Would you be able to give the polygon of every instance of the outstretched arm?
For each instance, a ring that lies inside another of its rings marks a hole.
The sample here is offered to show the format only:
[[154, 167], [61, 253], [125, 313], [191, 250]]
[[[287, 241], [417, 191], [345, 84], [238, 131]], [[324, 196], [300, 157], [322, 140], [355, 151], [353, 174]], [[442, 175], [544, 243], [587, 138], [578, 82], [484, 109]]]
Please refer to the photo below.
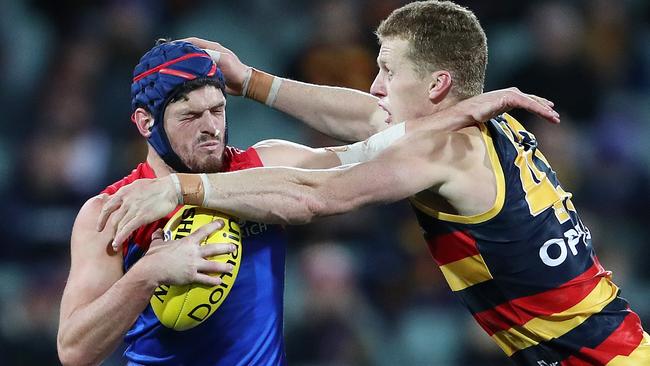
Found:
[[[162, 217], [173, 209], [177, 204], [190, 202], [177, 194], [175, 181], [169, 176], [151, 180], [140, 180], [126, 187], [112, 197], [110, 201], [104, 205], [98, 221], [98, 230], [103, 229], [110, 215], [112, 219], [111, 225], [116, 239], [114, 245], [119, 245], [133, 229]], [[523, 108], [555, 122], [559, 122], [559, 115], [549, 107], [548, 101], [521, 93], [516, 89], [512, 88], [483, 94], [463, 101], [451, 107], [412, 124], [406, 137], [414, 133], [437, 133], [444, 137], [450, 133], [439, 133], [441, 125], [459, 124], [464, 126], [488, 120], [493, 117], [513, 108]], [[243, 180], [250, 179], [250, 187], [260, 190], [260, 195], [276, 188], [269, 183], [279, 184], [277, 181], [269, 182], [265, 179], [273, 179], [282, 174], [287, 174], [286, 180], [280, 180], [290, 186], [296, 179], [295, 174], [310, 174], [307, 179], [331, 179], [333, 174], [341, 174], [341, 171], [322, 171], [310, 172], [297, 170], [266, 169], [261, 172], [269, 172], [269, 178], [259, 178], [255, 175], [250, 177], [247, 172], [237, 172], [234, 176], [243, 181], [237, 184], [244, 186]], [[194, 187], [190, 187], [189, 191], [197, 192], [200, 187], [200, 178], [193, 176]], [[204, 194], [201, 190], [200, 198], [193, 202], [207, 207], [208, 202], [203, 202]], [[282, 220], [281, 215], [275, 215], [270, 207], [266, 214], [268, 218], [276, 216], [275, 220]], [[300, 216], [305, 212], [297, 214], [297, 219], [284, 219], [288, 222], [301, 221]], [[209, 197], [211, 191], [216, 187], [204, 187]], [[258, 212], [256, 217], [247, 217], [251, 219], [258, 219], [265, 216]], [[319, 203], [318, 202], [305, 206], [301, 206], [303, 210]], [[208, 206], [208, 207], [224, 209], [224, 206]], [[276, 200], [267, 197], [268, 202], [276, 202]], [[331, 164], [331, 156], [325, 159]], [[232, 206], [228, 206], [231, 212], [235, 212]], [[246, 202], [238, 202], [243, 205], [251, 204]], [[432, 139], [429, 143], [434, 143], [438, 139]], [[225, 190], [224, 195], [233, 194]], [[367, 180], [375, 179], [368, 175]], [[227, 177], [235, 173], [227, 173]], [[367, 184], [363, 180], [361, 186]], [[236, 197], [226, 197], [230, 199], [236, 199]], [[286, 193], [291, 195], [293, 191]]]
[[[205, 186], [198, 174], [178, 174], [184, 203], [213, 208], [241, 218], [269, 223], [296, 224], [308, 223], [316, 217], [343, 213], [371, 203], [392, 202], [406, 197], [437, 183], [446, 176], [450, 168], [444, 159], [434, 156], [443, 152], [449, 154], [452, 149], [446, 149], [448, 134], [428, 131], [419, 131], [406, 136], [389, 147], [376, 158], [368, 162], [331, 169], [315, 170], [281, 167], [257, 168], [234, 172], [204, 175]], [[171, 175], [159, 179], [139, 180], [121, 189], [104, 207], [98, 225], [103, 228], [104, 220], [111, 216], [112, 223], [118, 230], [113, 245], [117, 246], [141, 222], [150, 221], [156, 212], [178, 204], [179, 196]], [[154, 197], [150, 192], [159, 192]]]
[[[353, 89], [304, 83], [271, 75], [255, 69], [241, 62], [233, 52], [218, 43], [197, 38], [183, 39], [208, 51], [224, 74], [228, 93], [234, 95], [242, 95], [273, 107], [302, 121], [311, 127], [327, 135], [343, 141], [361, 141], [390, 126], [385, 122], [387, 115], [377, 104], [379, 99], [367, 93]], [[440, 125], [440, 129], [448, 131], [457, 130], [468, 125], [451, 119], [446, 125]], [[532, 95], [525, 95], [541, 104], [552, 107], [552, 103], [545, 99]], [[557, 118], [549, 114], [541, 116], [552, 122], [558, 122]], [[487, 120], [477, 120], [483, 122]]]
[[[273, 76], [268, 74], [262, 73], [241, 62], [233, 52], [218, 43], [197, 38], [188, 38], [184, 40], [204, 49], [213, 51], [211, 55], [224, 74], [227, 84], [227, 93], [234, 95], [243, 95], [261, 102], [265, 103], [269, 94], [273, 94], [273, 98], [267, 104], [302, 121], [311, 127], [334, 138], [344, 141], [360, 141], [383, 129], [387, 126], [385, 122], [386, 113], [377, 106], [378, 99], [370, 94], [347, 88], [316, 85]], [[273, 85], [271, 79], [275, 80], [278, 89], [272, 92], [269, 88]], [[265, 88], [262, 95], [253, 89], [261, 86]], [[249, 81], [247, 92], [243, 92], [247, 77]], [[263, 78], [259, 84], [257, 78]]]
[[431, 186], [443, 183], [453, 169], [449, 163], [452, 150], [448, 148], [450, 136], [427, 131], [410, 134], [389, 147], [373, 160], [359, 164], [324, 170], [310, 170], [282, 167], [249, 169], [244, 171], [209, 175], [210, 192], [203, 201], [205, 205], [247, 219], [271, 223], [292, 224], [302, 224], [310, 222], [315, 218], [348, 212], [369, 204], [393, 202], [407, 197]]

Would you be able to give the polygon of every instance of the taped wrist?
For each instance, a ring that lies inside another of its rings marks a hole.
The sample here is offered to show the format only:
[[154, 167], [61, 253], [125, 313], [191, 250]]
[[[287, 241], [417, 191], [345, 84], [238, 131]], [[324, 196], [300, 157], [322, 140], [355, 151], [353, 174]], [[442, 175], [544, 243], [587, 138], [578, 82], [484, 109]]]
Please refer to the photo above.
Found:
[[173, 183], [177, 199], [177, 203], [178, 205], [182, 205], [183, 203], [183, 199], [181, 185], [180, 181], [177, 175], [178, 174], [173, 173], [169, 175]]
[[212, 187], [207, 174], [204, 173], [200, 174], [175, 174], [178, 178], [183, 204], [196, 205], [194, 206], [208, 207], [209, 199]]
[[177, 174], [180, 183], [182, 199], [183, 199], [183, 204], [202, 205], [204, 198], [204, 189], [202, 180], [200, 176], [195, 174]]
[[276, 97], [283, 79], [258, 70], [252, 67], [250, 77], [247, 77], [244, 82], [242, 94], [247, 98], [252, 99], [265, 104], [268, 106], [273, 107]]

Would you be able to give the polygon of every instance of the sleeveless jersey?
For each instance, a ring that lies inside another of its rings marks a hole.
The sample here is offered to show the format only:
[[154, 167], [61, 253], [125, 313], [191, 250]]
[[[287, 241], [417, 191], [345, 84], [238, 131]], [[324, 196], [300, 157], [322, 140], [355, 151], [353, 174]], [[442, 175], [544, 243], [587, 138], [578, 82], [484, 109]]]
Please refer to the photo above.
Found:
[[[185, 331], [177, 331], [164, 327], [157, 319], [150, 305], [141, 313], [125, 337], [127, 348], [124, 354], [131, 365], [220, 366], [251, 365], [264, 365], [273, 366], [285, 364], [283, 333], [283, 298], [286, 240], [283, 228], [277, 225], [240, 221], [244, 250], [238, 276], [229, 295], [217, 311], [200, 325]], [[123, 253], [125, 272], [144, 255], [150, 243], [152, 233], [158, 228], [163, 227], [176, 210], [163, 219], [140, 228], [133, 234], [125, 245]], [[224, 171], [233, 171], [263, 166], [254, 148], [243, 151], [228, 146], [224, 153]], [[142, 163], [128, 176], [104, 190], [111, 195], [124, 186], [140, 178], [155, 178], [155, 173], [147, 163]]]
[[650, 365], [650, 337], [643, 331], [639, 318], [620, 295], [619, 289], [611, 280], [611, 272], [604, 270], [594, 253], [590, 232], [580, 219], [571, 200], [572, 195], [563, 190], [554, 172], [538, 148], [536, 138], [507, 113], [480, 126], [497, 183], [497, 196], [494, 206], [483, 214], [472, 216], [453, 215], [433, 210], [435, 199], [431, 191], [421, 192], [410, 198], [431, 253], [452, 290], [470, 311], [474, 318], [508, 356], [518, 365], [553, 366], [612, 365]]

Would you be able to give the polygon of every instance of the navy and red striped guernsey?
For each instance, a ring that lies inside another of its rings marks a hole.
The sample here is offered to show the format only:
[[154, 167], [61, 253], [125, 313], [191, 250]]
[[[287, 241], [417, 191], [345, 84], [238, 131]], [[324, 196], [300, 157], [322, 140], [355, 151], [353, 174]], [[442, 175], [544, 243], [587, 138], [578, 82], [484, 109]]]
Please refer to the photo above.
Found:
[[410, 198], [433, 257], [451, 288], [479, 324], [509, 357], [518, 365], [552, 366], [615, 365], [650, 365], [650, 336], [643, 331], [639, 318], [620, 295], [620, 289], [611, 281], [611, 273], [603, 268], [595, 255], [590, 232], [580, 219], [571, 199], [572, 195], [562, 189], [556, 175], [539, 149], [535, 137], [511, 116], [506, 114], [480, 126], [497, 182], [497, 196], [494, 206], [483, 214], [472, 216], [453, 215], [433, 210], [435, 199], [431, 191], [423, 191]]

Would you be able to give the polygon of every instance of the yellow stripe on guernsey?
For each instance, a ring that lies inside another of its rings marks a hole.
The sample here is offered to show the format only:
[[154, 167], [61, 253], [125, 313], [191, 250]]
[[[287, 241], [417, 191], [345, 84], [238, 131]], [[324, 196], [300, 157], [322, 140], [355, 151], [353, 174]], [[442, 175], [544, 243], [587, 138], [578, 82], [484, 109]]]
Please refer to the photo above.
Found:
[[590, 315], [600, 312], [605, 306], [615, 299], [618, 291], [618, 287], [606, 278], [602, 278], [599, 283], [582, 301], [570, 308], [562, 312], [540, 317], [534, 318], [521, 326], [513, 327], [509, 329], [495, 333], [491, 336], [495, 341], [504, 351], [509, 356], [518, 351], [561, 336], [578, 326], [588, 319]]
[[442, 212], [432, 209], [436, 205], [427, 197], [428, 195], [426, 191], [410, 197], [410, 202], [420, 211], [439, 220], [444, 221], [466, 224], [478, 224], [489, 220], [493, 218], [500, 212], [504, 205], [506, 193], [504, 173], [491, 136], [487, 128], [484, 124], [479, 124], [483, 139], [485, 143], [492, 167], [496, 180], [497, 193], [494, 205], [490, 209], [483, 213], [475, 215], [469, 216], [456, 215]]
[[627, 356], [620, 355], [615, 357], [609, 362], [605, 366], [627, 366], [646, 365], [650, 365], [650, 336], [644, 332], [644, 336], [641, 342], [634, 351]]
[[442, 272], [452, 291], [458, 291], [479, 283], [489, 280], [493, 278], [481, 255], [479, 254], [473, 256], [464, 258], [439, 267]]

